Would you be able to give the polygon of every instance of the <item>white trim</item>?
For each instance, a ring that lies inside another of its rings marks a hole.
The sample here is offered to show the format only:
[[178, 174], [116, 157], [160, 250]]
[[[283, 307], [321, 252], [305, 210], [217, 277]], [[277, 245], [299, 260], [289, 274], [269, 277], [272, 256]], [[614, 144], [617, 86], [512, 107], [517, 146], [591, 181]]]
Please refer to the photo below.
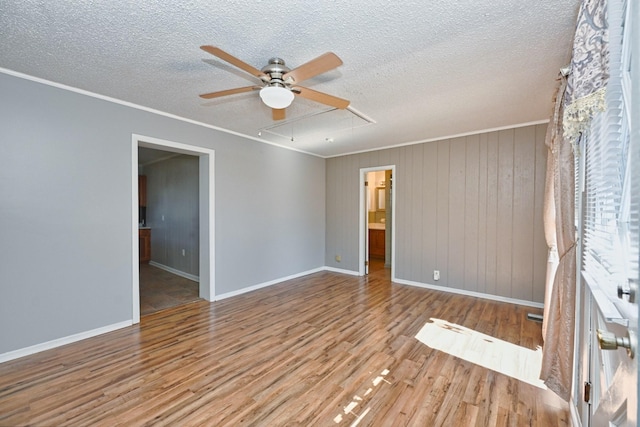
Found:
[[195, 282], [199, 282], [199, 276], [184, 272], [157, 262], [153, 261], [149, 261], [149, 265], [153, 266], [181, 277], [191, 280]]
[[343, 274], [357, 276], [361, 276], [361, 274], [357, 271], [342, 269], [337, 268], [328, 266], [326, 266], [322, 269], [325, 271], [333, 272]]
[[310, 155], [317, 157], [324, 158], [324, 157], [315, 153], [309, 152], [292, 147], [283, 145], [216, 126], [183, 117], [151, 108], [114, 98], [81, 89], [18, 72], [0, 67], [0, 73], [11, 75], [16, 77], [61, 89], [106, 101], [155, 114], [159, 115], [215, 130], [277, 147]]
[[140, 306], [139, 283], [139, 217], [138, 172], [138, 142], [134, 134], [132, 135], [131, 154], [131, 165], [132, 169], [131, 180], [131, 185], [132, 189], [131, 196], [131, 207], [132, 211], [131, 222], [131, 232], [132, 262], [131, 266], [132, 296], [132, 321], [134, 325], [140, 322]]
[[429, 284], [412, 281], [401, 279], [393, 279], [392, 281], [396, 283], [428, 289], [479, 298], [487, 299], [500, 302], [504, 302], [519, 305], [537, 308], [544, 308], [544, 304], [536, 302], [500, 296], [478, 292]]
[[31, 355], [37, 353], [93, 337], [131, 326], [132, 322], [128, 320], [88, 331], [83, 332], [57, 339], [38, 344], [28, 347], [8, 352], [0, 355], [0, 363]]
[[[211, 151], [208, 156], [201, 156], [199, 166], [199, 192], [200, 208], [199, 217], [200, 243], [199, 254], [200, 258], [199, 263], [200, 268], [199, 277], [199, 284], [200, 293], [207, 301], [215, 301], [215, 188], [215, 152]], [[208, 202], [208, 204], [202, 203], [203, 200]], [[206, 186], [202, 185], [206, 181]], [[206, 248], [205, 252], [202, 248]]]
[[326, 159], [364, 153], [396, 148], [401, 147], [439, 141], [461, 137], [475, 135], [504, 130], [514, 129], [524, 127], [548, 123], [550, 119], [540, 120], [504, 126], [472, 131], [457, 134], [441, 136], [420, 140], [401, 143], [380, 147], [376, 147], [369, 149], [326, 156], [321, 156]]
[[325, 266], [317, 268], [299, 273], [265, 282], [245, 288], [244, 288], [219, 295], [216, 295], [215, 300], [217, 301], [240, 295], [246, 293], [270, 286], [289, 280], [316, 273], [325, 270]]
[[359, 177], [359, 216], [358, 220], [359, 228], [359, 244], [358, 271], [360, 276], [365, 275], [365, 268], [364, 264], [366, 259], [366, 240], [367, 218], [366, 205], [365, 182], [367, 173], [376, 171], [391, 170], [393, 182], [392, 186], [392, 190], [390, 194], [391, 200], [391, 210], [392, 214], [391, 229], [391, 278], [394, 279], [395, 267], [395, 243], [396, 231], [395, 227], [396, 219], [396, 195], [398, 186], [396, 170], [396, 165], [383, 165], [381, 166], [360, 168]]
[[132, 204], [131, 208], [132, 244], [132, 291], [133, 297], [132, 318], [134, 323], [140, 323], [139, 277], [138, 213], [138, 188], [137, 177], [138, 173], [137, 152], [138, 147], [143, 147], [163, 150], [192, 155], [199, 156], [199, 207], [200, 213], [199, 236], [200, 267], [199, 278], [199, 296], [208, 301], [213, 301], [215, 297], [215, 235], [214, 231], [215, 219], [214, 202], [215, 196], [214, 191], [215, 173], [214, 175], [215, 151], [203, 147], [155, 138], [136, 134], [132, 134]]

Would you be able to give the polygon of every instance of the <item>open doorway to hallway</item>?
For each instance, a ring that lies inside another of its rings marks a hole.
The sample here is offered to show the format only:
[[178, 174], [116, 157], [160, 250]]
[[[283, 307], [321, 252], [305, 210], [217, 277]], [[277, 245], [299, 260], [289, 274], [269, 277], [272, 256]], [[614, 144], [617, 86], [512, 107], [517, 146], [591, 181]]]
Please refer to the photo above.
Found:
[[[214, 150], [192, 145], [133, 134], [131, 150], [132, 165], [131, 174], [132, 196], [131, 214], [132, 262], [132, 323], [140, 323], [140, 258], [152, 260], [140, 250], [146, 248], [141, 238], [140, 186], [138, 164], [139, 148], [147, 148], [168, 152], [172, 155], [191, 157], [195, 157], [197, 164], [195, 175], [197, 179], [197, 191], [190, 197], [197, 201], [197, 217], [194, 221], [198, 225], [189, 233], [181, 233], [186, 239], [169, 242], [175, 250], [165, 258], [160, 258], [158, 263], [164, 265], [168, 271], [198, 282], [198, 297], [212, 302], [215, 297], [215, 243], [214, 226], [215, 222], [214, 195]], [[153, 230], [152, 221], [160, 226], [172, 217], [175, 213], [154, 212], [146, 211], [145, 216], [145, 225]], [[162, 256], [162, 250], [154, 249], [153, 240], [149, 239], [151, 250]], [[171, 263], [164, 259], [177, 258], [177, 268], [171, 267]], [[194, 270], [186, 270], [190, 265]], [[173, 174], [181, 175], [180, 171]], [[172, 239], [168, 234], [165, 238]], [[189, 261], [189, 255], [193, 255]]]
[[197, 156], [143, 147], [138, 147], [139, 253], [140, 314], [144, 315], [200, 299], [199, 294], [199, 162]]

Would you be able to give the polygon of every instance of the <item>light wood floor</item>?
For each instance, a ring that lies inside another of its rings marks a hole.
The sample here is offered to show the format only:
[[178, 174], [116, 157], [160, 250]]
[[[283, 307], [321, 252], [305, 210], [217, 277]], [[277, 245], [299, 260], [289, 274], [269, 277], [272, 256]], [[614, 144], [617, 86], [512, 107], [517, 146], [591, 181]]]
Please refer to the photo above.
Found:
[[365, 278], [322, 272], [214, 303], [201, 301], [143, 316], [141, 324], [0, 365], [0, 425], [86, 426], [145, 425], [172, 426], [294, 426], [388, 426], [569, 426], [568, 406], [553, 393], [433, 349], [414, 338], [429, 318], [441, 319], [529, 349], [541, 345], [540, 324], [526, 320], [526, 313], [539, 310], [389, 283], [387, 268]]

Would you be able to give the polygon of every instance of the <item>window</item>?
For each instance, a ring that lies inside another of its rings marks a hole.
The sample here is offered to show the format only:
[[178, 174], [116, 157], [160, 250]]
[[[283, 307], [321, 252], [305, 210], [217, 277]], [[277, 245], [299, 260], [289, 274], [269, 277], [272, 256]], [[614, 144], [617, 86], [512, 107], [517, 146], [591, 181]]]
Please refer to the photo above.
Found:
[[[583, 215], [581, 224], [583, 239], [583, 274], [589, 286], [602, 292], [594, 292], [594, 296], [602, 295], [625, 317], [629, 319], [632, 308], [617, 297], [617, 286], [627, 288], [629, 280], [635, 280], [638, 276], [638, 249], [637, 232], [633, 232], [632, 223], [637, 228], [638, 204], [632, 203], [631, 172], [638, 169], [640, 165], [631, 165], [633, 160], [630, 155], [630, 103], [631, 88], [630, 69], [631, 54], [628, 21], [627, 1], [609, 3], [610, 71], [606, 100], [606, 111], [595, 116], [588, 131], [582, 136], [581, 151], [585, 158], [575, 163], [584, 168]], [[607, 301], [597, 301], [601, 307], [607, 305]]]

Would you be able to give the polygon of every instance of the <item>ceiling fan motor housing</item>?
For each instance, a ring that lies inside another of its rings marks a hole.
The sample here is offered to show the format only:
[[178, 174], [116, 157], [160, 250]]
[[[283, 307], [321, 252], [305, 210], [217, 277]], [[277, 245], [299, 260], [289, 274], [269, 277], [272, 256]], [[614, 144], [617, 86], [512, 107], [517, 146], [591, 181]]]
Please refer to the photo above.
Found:
[[275, 57], [268, 60], [268, 64], [260, 70], [270, 76], [269, 86], [287, 87], [283, 79], [283, 75], [290, 71], [291, 71], [285, 64], [284, 60], [280, 58]]

